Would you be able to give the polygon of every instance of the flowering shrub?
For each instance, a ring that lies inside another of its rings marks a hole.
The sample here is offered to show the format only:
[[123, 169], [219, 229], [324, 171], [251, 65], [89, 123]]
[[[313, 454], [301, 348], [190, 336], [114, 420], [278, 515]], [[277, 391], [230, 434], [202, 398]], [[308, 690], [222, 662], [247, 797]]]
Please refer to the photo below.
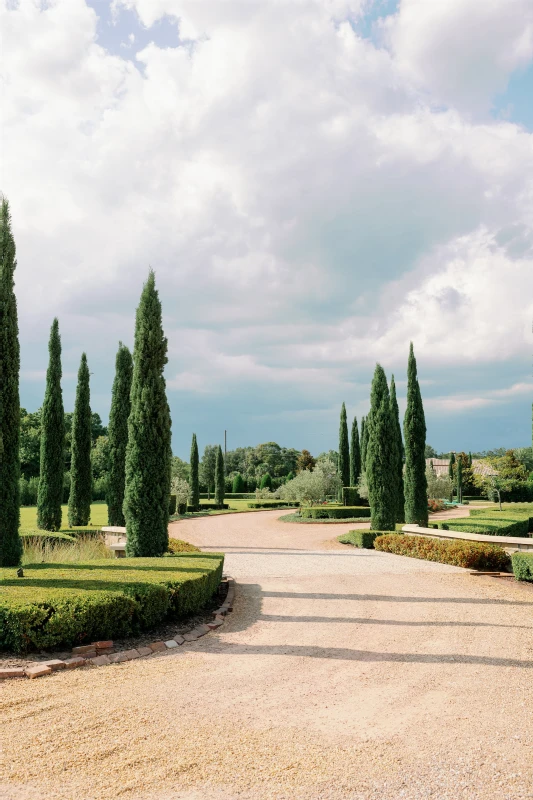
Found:
[[428, 500], [428, 512], [433, 513], [444, 510], [445, 506], [444, 501], [430, 498]]
[[392, 553], [477, 570], [506, 570], [510, 564], [510, 558], [503, 548], [490, 544], [474, 542], [441, 540], [427, 537], [393, 534], [378, 536], [374, 542], [374, 549]]

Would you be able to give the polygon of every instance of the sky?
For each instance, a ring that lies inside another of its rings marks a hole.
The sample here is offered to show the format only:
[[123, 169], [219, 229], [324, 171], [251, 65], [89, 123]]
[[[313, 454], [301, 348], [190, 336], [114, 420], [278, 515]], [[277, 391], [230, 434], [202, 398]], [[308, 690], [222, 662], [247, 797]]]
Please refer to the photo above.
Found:
[[477, 450], [530, 445], [533, 366], [533, 0], [91, 0], [0, 0], [0, 189], [10, 201], [18, 261], [16, 280], [21, 338], [21, 404], [33, 411], [43, 400], [50, 324], [57, 315], [62, 336], [65, 408], [72, 411], [79, 358], [86, 351], [91, 369], [91, 407], [107, 420], [118, 341], [133, 345], [135, 309], [150, 266], [155, 270], [170, 353], [165, 376], [173, 423], [173, 453], [187, 458], [193, 431], [201, 445], [222, 442], [227, 429], [228, 449], [268, 441], [317, 453], [337, 446], [340, 405], [345, 401], [349, 417], [367, 414], [370, 384], [376, 361], [396, 378], [401, 412], [405, 407], [408, 342], [414, 343], [427, 421], [427, 441], [438, 450]]

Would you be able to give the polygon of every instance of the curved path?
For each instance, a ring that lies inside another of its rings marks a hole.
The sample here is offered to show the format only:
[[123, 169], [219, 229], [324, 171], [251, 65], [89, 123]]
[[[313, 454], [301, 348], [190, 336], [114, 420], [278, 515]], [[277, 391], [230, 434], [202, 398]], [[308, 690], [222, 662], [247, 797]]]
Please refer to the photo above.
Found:
[[237, 580], [236, 608], [223, 628], [184, 649], [145, 660], [1, 686], [2, 799], [17, 800], [117, 798], [280, 800], [391, 800], [500, 798], [506, 800], [531, 797], [532, 775], [533, 592], [522, 586], [468, 575], [465, 570], [339, 545], [334, 538], [354, 525], [289, 525], [278, 521], [279, 511], [202, 518], [173, 524], [171, 534], [227, 554], [226, 568]]

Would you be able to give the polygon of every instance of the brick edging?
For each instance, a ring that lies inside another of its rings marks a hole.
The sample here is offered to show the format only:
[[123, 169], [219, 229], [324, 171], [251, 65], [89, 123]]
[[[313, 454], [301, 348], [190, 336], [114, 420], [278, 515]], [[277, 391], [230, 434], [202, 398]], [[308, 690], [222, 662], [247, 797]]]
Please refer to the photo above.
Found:
[[133, 660], [151, 655], [156, 652], [165, 652], [187, 643], [195, 641], [211, 631], [217, 629], [223, 625], [227, 613], [232, 611], [235, 593], [235, 580], [227, 575], [221, 583], [227, 582], [228, 588], [226, 597], [222, 604], [213, 614], [213, 622], [199, 625], [184, 635], [178, 635], [167, 641], [159, 641], [134, 649], [114, 652], [114, 641], [99, 641], [91, 644], [73, 648], [71, 658], [63, 660], [55, 659], [38, 663], [25, 667], [0, 669], [0, 681], [8, 679], [21, 678], [33, 679], [51, 674], [56, 671], [81, 667], [90, 665], [98, 667]]

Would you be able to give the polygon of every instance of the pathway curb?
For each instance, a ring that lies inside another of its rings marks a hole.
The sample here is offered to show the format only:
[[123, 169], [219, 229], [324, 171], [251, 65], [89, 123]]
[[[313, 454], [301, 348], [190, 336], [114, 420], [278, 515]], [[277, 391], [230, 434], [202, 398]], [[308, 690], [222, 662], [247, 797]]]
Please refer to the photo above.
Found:
[[159, 652], [167, 652], [187, 643], [196, 641], [203, 636], [220, 627], [225, 621], [227, 613], [232, 611], [235, 594], [235, 580], [229, 576], [224, 576], [220, 585], [226, 583], [228, 587], [227, 595], [221, 606], [213, 612], [213, 622], [205, 624], [200, 624], [184, 635], [177, 634], [174, 638], [167, 641], [157, 641], [137, 648], [115, 652], [113, 641], [101, 641], [86, 645], [73, 648], [72, 657], [64, 660], [56, 659], [34, 663], [30, 666], [17, 668], [0, 669], [0, 681], [23, 678], [32, 679], [52, 674], [57, 671], [87, 666], [100, 667], [147, 657]]

